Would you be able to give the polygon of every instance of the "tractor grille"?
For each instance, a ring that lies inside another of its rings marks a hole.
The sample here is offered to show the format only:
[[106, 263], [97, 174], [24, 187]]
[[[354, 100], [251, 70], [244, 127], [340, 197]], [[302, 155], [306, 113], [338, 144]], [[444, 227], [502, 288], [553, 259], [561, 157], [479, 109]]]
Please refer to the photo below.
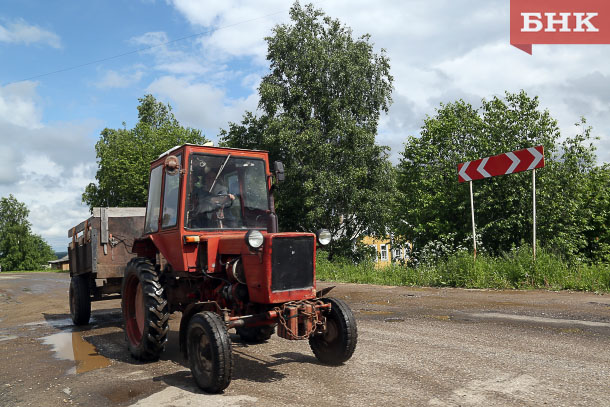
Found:
[[272, 238], [272, 278], [271, 291], [280, 291], [311, 288], [313, 284], [314, 264], [313, 266], [314, 250], [314, 236], [292, 237], [278, 237]]

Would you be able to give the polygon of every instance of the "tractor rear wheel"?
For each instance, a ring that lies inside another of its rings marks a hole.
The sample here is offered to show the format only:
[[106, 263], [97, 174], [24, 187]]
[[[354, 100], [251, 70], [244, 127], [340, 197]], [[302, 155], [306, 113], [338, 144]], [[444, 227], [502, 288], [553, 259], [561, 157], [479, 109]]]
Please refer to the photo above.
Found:
[[91, 312], [91, 299], [89, 285], [89, 274], [73, 275], [71, 279], [69, 291], [69, 300], [71, 317], [75, 325], [85, 325], [89, 323]]
[[146, 258], [134, 258], [126, 265], [122, 288], [122, 310], [128, 347], [133, 357], [141, 361], [157, 360], [164, 349], [169, 329], [169, 319], [168, 306], [163, 287], [159, 280], [159, 274], [150, 260]]
[[275, 325], [266, 325], [268, 326], [249, 327], [245, 327], [237, 328], [236, 331], [240, 337], [242, 341], [247, 343], [254, 344], [258, 344], [266, 342], [272, 336], [275, 331]]
[[319, 361], [325, 364], [332, 365], [339, 365], [350, 359], [354, 352], [357, 342], [357, 328], [354, 316], [350, 308], [344, 301], [334, 298], [321, 298], [325, 303], [331, 303], [331, 310], [325, 315], [326, 319], [326, 329], [323, 334], [316, 335], [312, 335], [309, 339], [310, 346], [314, 354]]
[[233, 364], [231, 341], [224, 322], [217, 314], [207, 311], [203, 311], [192, 316], [188, 324], [187, 337], [187, 346], [188, 358], [192, 374], [198, 386], [205, 391], [212, 393], [218, 393], [227, 388], [231, 381]]

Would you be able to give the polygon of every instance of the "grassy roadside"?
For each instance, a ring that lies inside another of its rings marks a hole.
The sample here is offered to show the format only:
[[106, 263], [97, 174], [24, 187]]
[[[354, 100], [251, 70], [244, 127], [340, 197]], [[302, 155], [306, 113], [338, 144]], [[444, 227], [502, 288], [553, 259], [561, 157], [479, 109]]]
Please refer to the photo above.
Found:
[[442, 261], [418, 265], [417, 267], [395, 264], [378, 270], [372, 262], [355, 264], [345, 261], [329, 262], [323, 255], [318, 257], [316, 278], [320, 280], [329, 281], [401, 286], [416, 286], [506, 289], [526, 289], [573, 290], [601, 292], [610, 292], [610, 264], [588, 264], [584, 262], [568, 263], [543, 250], [538, 251], [536, 262], [532, 260], [531, 251], [526, 249], [518, 249], [510, 253], [496, 257], [480, 255], [474, 263], [471, 252], [459, 252]]

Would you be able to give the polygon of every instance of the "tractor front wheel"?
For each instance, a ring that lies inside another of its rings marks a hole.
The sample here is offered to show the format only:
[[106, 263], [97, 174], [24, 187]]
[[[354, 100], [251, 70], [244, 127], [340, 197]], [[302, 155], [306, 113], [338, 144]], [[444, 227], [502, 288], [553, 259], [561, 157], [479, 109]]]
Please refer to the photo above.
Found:
[[122, 293], [122, 310], [128, 347], [133, 357], [139, 360], [145, 361], [156, 360], [164, 350], [169, 328], [169, 319], [168, 306], [163, 287], [159, 280], [159, 274], [150, 260], [145, 258], [134, 258], [127, 264], [123, 280]]
[[339, 365], [350, 359], [354, 352], [357, 342], [357, 328], [354, 316], [350, 308], [344, 301], [334, 298], [324, 298], [321, 300], [327, 303], [331, 303], [331, 310], [325, 315], [326, 319], [326, 329], [322, 334], [312, 335], [309, 339], [310, 346], [317, 359], [324, 364], [333, 365]]
[[206, 392], [218, 393], [227, 388], [231, 381], [233, 366], [231, 341], [224, 322], [217, 314], [207, 311], [203, 311], [192, 316], [188, 324], [187, 335], [187, 346], [188, 358], [192, 374], [198, 386]]
[[69, 301], [71, 317], [75, 325], [85, 325], [89, 323], [91, 312], [91, 299], [89, 285], [89, 274], [82, 274], [80, 275], [75, 275], [71, 277], [69, 292]]

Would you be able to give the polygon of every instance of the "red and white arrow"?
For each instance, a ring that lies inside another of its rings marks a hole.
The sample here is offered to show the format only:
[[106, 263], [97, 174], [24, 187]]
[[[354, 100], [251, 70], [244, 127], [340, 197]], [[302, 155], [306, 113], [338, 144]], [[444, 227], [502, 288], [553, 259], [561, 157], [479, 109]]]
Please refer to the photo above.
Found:
[[463, 182], [520, 172], [545, 167], [543, 146], [537, 146], [524, 149], [475, 160], [458, 164], [458, 181]]

